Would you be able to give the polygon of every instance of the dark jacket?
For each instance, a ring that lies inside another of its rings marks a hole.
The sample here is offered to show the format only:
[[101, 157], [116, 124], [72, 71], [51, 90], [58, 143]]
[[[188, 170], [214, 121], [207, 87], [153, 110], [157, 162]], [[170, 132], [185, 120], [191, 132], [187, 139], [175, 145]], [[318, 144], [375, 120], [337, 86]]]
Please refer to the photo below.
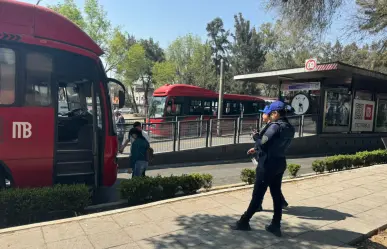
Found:
[[261, 168], [270, 173], [279, 173], [285, 171], [286, 167], [286, 162], [285, 153], [291, 142], [294, 137], [295, 131], [294, 127], [290, 124], [286, 118], [282, 118], [274, 122], [269, 123], [260, 134], [263, 134], [256, 138], [255, 147], [257, 154], [258, 167], [263, 167]]
[[147, 151], [150, 145], [149, 144], [146, 139], [140, 138], [138, 138], [134, 140], [134, 141], [131, 145], [131, 151], [130, 160], [130, 164], [131, 168], [134, 168], [136, 162], [139, 161], [148, 161], [147, 156]]
[[116, 119], [117, 132], [117, 136], [122, 139], [124, 138], [125, 126], [125, 120], [123, 116], [119, 116], [117, 120]]

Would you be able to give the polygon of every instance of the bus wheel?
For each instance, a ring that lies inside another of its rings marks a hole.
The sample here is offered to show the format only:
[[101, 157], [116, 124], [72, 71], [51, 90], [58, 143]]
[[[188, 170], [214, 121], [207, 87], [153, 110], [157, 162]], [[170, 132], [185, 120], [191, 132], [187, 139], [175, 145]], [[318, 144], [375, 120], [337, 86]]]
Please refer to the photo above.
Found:
[[0, 189], [5, 189], [6, 187], [6, 180], [4, 171], [1, 169], [0, 170]]

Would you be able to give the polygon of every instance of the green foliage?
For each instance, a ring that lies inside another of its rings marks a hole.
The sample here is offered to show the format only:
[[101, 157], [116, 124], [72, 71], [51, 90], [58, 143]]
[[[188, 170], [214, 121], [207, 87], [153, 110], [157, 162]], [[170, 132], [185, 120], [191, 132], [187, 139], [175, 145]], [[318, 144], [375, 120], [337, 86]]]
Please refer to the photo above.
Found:
[[208, 174], [191, 174], [187, 175], [164, 177], [159, 176], [155, 177], [137, 177], [130, 179], [121, 181], [120, 188], [121, 198], [127, 199], [129, 204], [133, 205], [175, 197], [181, 192], [184, 194], [191, 194], [195, 193], [202, 188], [209, 190], [212, 186], [212, 176]]
[[248, 184], [253, 184], [255, 181], [256, 173], [255, 169], [250, 169], [246, 168], [241, 171], [240, 179], [244, 182]]
[[85, 185], [56, 185], [52, 187], [21, 189], [9, 189], [0, 191], [0, 225], [18, 225], [47, 220], [51, 218], [57, 218], [54, 213], [64, 213], [74, 215], [83, 211], [90, 203], [90, 197], [89, 188]]
[[288, 163], [287, 168], [291, 177], [296, 177], [301, 167], [301, 165], [297, 164], [289, 164]]
[[358, 168], [364, 166], [364, 160], [361, 155], [357, 154], [353, 155], [352, 156], [352, 163], [355, 168]]
[[84, 0], [84, 19], [86, 24], [84, 30], [104, 51], [110, 49], [106, 46], [108, 42], [111, 38], [112, 32], [111, 34], [112, 29], [110, 20], [107, 17], [107, 13], [104, 9], [102, 5], [99, 5], [99, 0]]
[[315, 160], [312, 164], [312, 168], [314, 172], [319, 173], [323, 173], [325, 169], [325, 162], [322, 160]]
[[335, 170], [335, 162], [334, 157], [328, 157], [324, 160], [325, 164], [325, 169], [329, 172], [331, 172]]
[[173, 62], [168, 61], [164, 61], [166, 62], [157, 62], [153, 65], [152, 72], [155, 83], [159, 86], [163, 85], [168, 83], [171, 84], [175, 83], [176, 77], [176, 67]]
[[221, 59], [224, 59], [225, 71], [227, 71], [229, 63], [227, 55], [229, 51], [230, 42], [228, 39], [230, 35], [230, 31], [226, 30], [224, 27], [223, 21], [221, 18], [217, 17], [207, 24], [206, 30], [209, 39], [209, 43], [211, 47], [212, 53], [213, 62], [216, 69], [217, 74], [221, 73], [220, 72], [220, 63]]
[[323, 160], [317, 160], [312, 163], [312, 168], [316, 173], [320, 173], [324, 172], [324, 169], [330, 172], [335, 171], [340, 171], [344, 169], [350, 169], [353, 167], [358, 168], [358, 167], [375, 165], [378, 164], [383, 164], [387, 162], [387, 150], [382, 150], [356, 152], [356, 154], [352, 155], [340, 155], [332, 156], [328, 157]]
[[[241, 13], [234, 16], [235, 24], [235, 30], [232, 36], [234, 40], [230, 46], [232, 55], [230, 58], [232, 73], [235, 75], [254, 73], [263, 67], [267, 50], [264, 43], [264, 36], [260, 33], [256, 31], [255, 27], [251, 26], [249, 20], [245, 20]], [[261, 94], [256, 83], [247, 81], [232, 84], [231, 91], [243, 94]]]
[[356, 153], [356, 154], [360, 159], [360, 160], [364, 162], [364, 166], [369, 166], [377, 164], [379, 164], [387, 162], [387, 151], [385, 150], [377, 150], [373, 151], [365, 151]]
[[[212, 53], [210, 45], [207, 43], [202, 43], [200, 37], [190, 34], [178, 38], [169, 45], [166, 52], [167, 60], [174, 65], [174, 81], [178, 83], [194, 85], [213, 90], [215, 90], [217, 86], [217, 81], [215, 69], [212, 60]], [[168, 74], [169, 78], [173, 74]]]
[[66, 17], [77, 25], [82, 29], [86, 28], [86, 24], [81, 11], [77, 6], [74, 1], [75, 0], [64, 0], [64, 2], [53, 5], [47, 5], [47, 7], [62, 15]]

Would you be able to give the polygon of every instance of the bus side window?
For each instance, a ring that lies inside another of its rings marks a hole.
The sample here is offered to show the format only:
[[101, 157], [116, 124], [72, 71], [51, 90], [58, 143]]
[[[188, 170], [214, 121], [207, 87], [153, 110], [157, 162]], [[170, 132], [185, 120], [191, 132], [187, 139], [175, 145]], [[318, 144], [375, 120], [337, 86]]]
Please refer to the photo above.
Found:
[[190, 105], [190, 113], [188, 114], [195, 115], [202, 115], [202, 101], [200, 100], [191, 100]]
[[203, 102], [204, 110], [203, 114], [206, 115], [212, 115], [211, 106], [211, 102], [210, 100], [206, 100], [204, 101]]
[[15, 99], [15, 84], [16, 64], [16, 57], [15, 53], [12, 49], [6, 48], [0, 48], [0, 105], [10, 105], [14, 103]]
[[231, 103], [229, 102], [225, 102], [224, 107], [225, 107], [224, 110], [224, 114], [230, 114], [231, 112]]
[[26, 92], [25, 105], [30, 106], [48, 106], [52, 104], [51, 97], [51, 78], [53, 67], [53, 61], [51, 57], [47, 55], [41, 53], [35, 52], [29, 52], [26, 56]]
[[218, 101], [214, 100], [216, 101], [212, 101], [212, 115], [215, 116], [219, 113], [217, 113], [218, 111]]

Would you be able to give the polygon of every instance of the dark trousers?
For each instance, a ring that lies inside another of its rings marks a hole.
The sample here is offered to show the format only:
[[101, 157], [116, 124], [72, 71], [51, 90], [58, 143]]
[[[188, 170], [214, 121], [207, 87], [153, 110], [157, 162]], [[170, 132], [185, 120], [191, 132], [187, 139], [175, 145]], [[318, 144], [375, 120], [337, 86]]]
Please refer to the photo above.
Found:
[[250, 220], [262, 203], [263, 199], [268, 187], [269, 187], [273, 199], [274, 209], [274, 213], [272, 221], [272, 224], [276, 226], [280, 226], [282, 215], [282, 210], [283, 198], [284, 198], [282, 194], [281, 189], [282, 180], [284, 172], [283, 171], [279, 173], [264, 173], [264, 172], [257, 174], [256, 180], [254, 186], [252, 197], [252, 199], [247, 210], [242, 217], [247, 221], [251, 221]]

